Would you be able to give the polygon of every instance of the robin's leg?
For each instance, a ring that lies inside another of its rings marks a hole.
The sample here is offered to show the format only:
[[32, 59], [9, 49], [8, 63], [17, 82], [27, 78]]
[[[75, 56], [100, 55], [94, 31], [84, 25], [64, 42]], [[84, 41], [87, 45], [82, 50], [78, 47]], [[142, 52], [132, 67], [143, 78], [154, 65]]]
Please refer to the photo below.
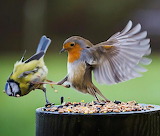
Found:
[[65, 78], [58, 82], [57, 81], [57, 85], [61, 85], [65, 82], [67, 81], [68, 77], [67, 75]]
[[[40, 85], [44, 84], [48, 84], [55, 90], [54, 86], [52, 85], [60, 85], [67, 88], [70, 88], [70, 85], [67, 85], [59, 84], [56, 82], [48, 80], [45, 80], [48, 82], [32, 82], [30, 83]], [[44, 92], [45, 92], [45, 91], [44, 90]]]
[[68, 80], [68, 76], [65, 77], [65, 78], [55, 84], [60, 85], [61, 85], [67, 88], [70, 88], [70, 85], [64, 85], [62, 84]]
[[60, 85], [67, 88], [70, 88], [70, 85], [63, 85], [63, 83], [67, 81], [68, 77], [67, 75], [65, 78], [58, 82], [56, 82], [49, 80], [45, 80], [48, 82], [31, 82], [34, 84], [48, 84], [52, 86], [53, 85]]
[[40, 85], [45, 84], [54, 85], [58, 84], [56, 82], [52, 81], [48, 82], [46, 79], [47, 82], [36, 82], [34, 81], [30, 83], [35, 84], [39, 85], [38, 84]]
[[46, 79], [46, 81], [52, 83], [52, 82], [55, 83], [53, 81]]

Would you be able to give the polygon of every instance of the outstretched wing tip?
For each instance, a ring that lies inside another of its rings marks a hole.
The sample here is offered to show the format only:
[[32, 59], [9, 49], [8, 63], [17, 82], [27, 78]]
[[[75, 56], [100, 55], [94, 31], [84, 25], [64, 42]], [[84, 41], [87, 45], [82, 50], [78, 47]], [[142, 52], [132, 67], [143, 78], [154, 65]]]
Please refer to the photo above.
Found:
[[[98, 58], [97, 56], [98, 63], [97, 67], [95, 67], [94, 71], [94, 75], [97, 82], [103, 84], [114, 84], [136, 78], [137, 77], [141, 77], [143, 72], [147, 72], [147, 69], [143, 68], [141, 68], [141, 65], [149, 65], [152, 61], [152, 59], [149, 59], [144, 56], [146, 56], [150, 55], [151, 51], [150, 44], [150, 38], [147, 38], [147, 31], [141, 31], [141, 25], [139, 22], [136, 26], [132, 27], [132, 22], [130, 19], [124, 29], [120, 32], [117, 33], [110, 37], [107, 41], [100, 43], [97, 45], [95, 47], [99, 53]], [[116, 48], [107, 48], [108, 46], [107, 45], [113, 46]], [[111, 50], [105, 50], [107, 49], [113, 49]]]

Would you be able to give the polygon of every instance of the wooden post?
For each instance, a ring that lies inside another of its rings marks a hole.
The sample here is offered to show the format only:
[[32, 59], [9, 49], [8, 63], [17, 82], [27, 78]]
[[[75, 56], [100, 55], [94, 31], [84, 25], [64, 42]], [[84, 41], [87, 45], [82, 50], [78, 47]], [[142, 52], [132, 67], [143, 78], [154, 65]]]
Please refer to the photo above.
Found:
[[62, 114], [53, 112], [43, 111], [42, 112], [42, 108], [38, 108], [36, 111], [36, 136], [160, 136], [160, 106], [154, 105], [153, 106], [155, 107], [150, 110], [144, 111], [127, 112], [115, 113], [100, 113], [88, 114], [68, 113], [64, 113]]

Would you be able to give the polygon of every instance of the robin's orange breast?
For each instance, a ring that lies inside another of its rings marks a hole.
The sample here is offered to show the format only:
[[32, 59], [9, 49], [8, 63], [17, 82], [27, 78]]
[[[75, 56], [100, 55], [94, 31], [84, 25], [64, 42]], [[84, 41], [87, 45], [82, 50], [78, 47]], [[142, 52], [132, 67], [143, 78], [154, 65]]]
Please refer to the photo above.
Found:
[[68, 62], [71, 63], [79, 59], [81, 55], [82, 48], [77, 44], [76, 46], [75, 44], [75, 47], [69, 50], [68, 51]]

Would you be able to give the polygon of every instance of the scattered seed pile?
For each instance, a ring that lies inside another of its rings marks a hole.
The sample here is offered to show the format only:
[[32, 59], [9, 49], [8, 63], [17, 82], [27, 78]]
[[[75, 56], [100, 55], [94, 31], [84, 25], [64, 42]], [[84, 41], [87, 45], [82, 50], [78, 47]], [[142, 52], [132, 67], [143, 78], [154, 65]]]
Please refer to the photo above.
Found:
[[101, 102], [93, 101], [91, 102], [86, 103], [82, 102], [68, 102], [63, 104], [59, 106], [54, 106], [47, 108], [47, 107], [42, 110], [47, 111], [49, 111], [63, 113], [82, 113], [86, 114], [99, 113], [119, 112], [124, 112], [137, 111], [141, 111], [150, 110], [150, 108], [155, 108], [152, 106], [142, 106], [137, 103], [134, 101], [130, 101], [125, 103], [125, 102], [116, 101], [112, 102]]

